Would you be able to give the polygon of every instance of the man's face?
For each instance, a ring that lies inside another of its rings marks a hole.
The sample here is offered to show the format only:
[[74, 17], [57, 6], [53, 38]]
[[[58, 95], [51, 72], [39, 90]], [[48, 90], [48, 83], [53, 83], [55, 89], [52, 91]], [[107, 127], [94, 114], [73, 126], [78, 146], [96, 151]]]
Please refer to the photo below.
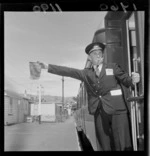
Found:
[[104, 55], [102, 51], [100, 50], [93, 50], [95, 51], [91, 52], [89, 56], [90, 56], [90, 59], [94, 66], [95, 65], [99, 65], [103, 63]]

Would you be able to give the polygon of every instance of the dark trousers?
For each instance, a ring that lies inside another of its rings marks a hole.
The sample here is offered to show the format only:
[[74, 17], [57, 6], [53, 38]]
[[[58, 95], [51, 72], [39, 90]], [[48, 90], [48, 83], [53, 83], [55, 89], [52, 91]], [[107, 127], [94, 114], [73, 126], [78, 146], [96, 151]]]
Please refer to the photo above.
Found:
[[102, 151], [122, 151], [130, 149], [132, 149], [131, 136], [129, 125], [129, 117], [128, 119], [127, 113], [116, 115], [110, 115], [105, 112], [102, 107], [99, 109], [98, 109], [94, 117], [95, 119], [95, 128], [97, 136], [97, 139], [99, 143], [100, 147]]

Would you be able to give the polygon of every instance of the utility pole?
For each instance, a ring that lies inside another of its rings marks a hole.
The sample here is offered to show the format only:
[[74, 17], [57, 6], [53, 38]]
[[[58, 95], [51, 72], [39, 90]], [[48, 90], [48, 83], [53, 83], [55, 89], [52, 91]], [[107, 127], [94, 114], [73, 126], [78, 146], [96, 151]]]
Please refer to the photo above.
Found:
[[64, 76], [62, 76], [62, 116], [64, 116]]
[[39, 119], [39, 124], [41, 124], [41, 87], [40, 83], [38, 87], [39, 99], [38, 111]]

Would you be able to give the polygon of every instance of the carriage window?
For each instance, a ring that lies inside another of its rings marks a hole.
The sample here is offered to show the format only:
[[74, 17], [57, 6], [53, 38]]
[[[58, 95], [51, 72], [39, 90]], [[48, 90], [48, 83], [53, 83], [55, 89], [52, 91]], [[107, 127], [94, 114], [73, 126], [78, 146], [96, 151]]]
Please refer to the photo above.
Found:
[[86, 106], [88, 102], [87, 95], [88, 97], [87, 92], [85, 86], [84, 88], [84, 105]]
[[135, 17], [134, 12], [131, 17], [130, 16], [128, 25], [129, 35], [129, 40], [130, 50], [130, 54], [131, 60], [130, 58], [131, 66], [131, 71], [135, 70], [134, 69], [134, 63], [133, 58], [136, 59], [137, 59], [137, 52], [136, 41], [137, 43], [136, 39], [135, 24], [135, 19], [134, 15]]
[[18, 105], [20, 105], [21, 101], [19, 99], [18, 101]]
[[28, 111], [28, 102], [26, 100], [26, 111]]

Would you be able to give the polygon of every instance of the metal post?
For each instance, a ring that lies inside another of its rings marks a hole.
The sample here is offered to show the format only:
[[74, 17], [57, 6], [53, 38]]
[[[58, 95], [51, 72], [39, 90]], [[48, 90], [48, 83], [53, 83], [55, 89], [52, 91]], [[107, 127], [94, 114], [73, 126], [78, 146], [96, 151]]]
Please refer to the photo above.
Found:
[[[131, 120], [132, 134], [133, 147], [134, 151], [137, 151], [137, 139], [136, 128], [136, 124], [135, 109], [135, 103], [133, 102], [131, 102]], [[131, 77], [131, 64], [130, 60], [131, 62], [130, 52], [130, 48], [129, 44], [130, 46], [129, 39], [129, 31], [128, 26], [129, 28], [128, 22], [130, 21], [126, 20], [126, 25], [127, 39], [127, 46], [128, 56], [129, 70], [129, 74]], [[134, 93], [132, 90], [132, 94], [134, 97]]]
[[[137, 131], [137, 137], [139, 140], [140, 136], [139, 128], [139, 124], [141, 121], [141, 116], [139, 106], [139, 104], [136, 100], [135, 102], [136, 112], [136, 117]], [[134, 72], [138, 71], [137, 70], [137, 62], [140, 61], [140, 58], [137, 59], [133, 58], [133, 62]], [[134, 90], [135, 94], [134, 96], [137, 97], [138, 96], [137, 93], [137, 87], [136, 83], [134, 84], [135, 88]]]
[[39, 90], [39, 105], [38, 110], [39, 120], [39, 124], [41, 124], [41, 86], [40, 83], [38, 88]]
[[64, 118], [64, 76], [62, 76], [62, 115]]

